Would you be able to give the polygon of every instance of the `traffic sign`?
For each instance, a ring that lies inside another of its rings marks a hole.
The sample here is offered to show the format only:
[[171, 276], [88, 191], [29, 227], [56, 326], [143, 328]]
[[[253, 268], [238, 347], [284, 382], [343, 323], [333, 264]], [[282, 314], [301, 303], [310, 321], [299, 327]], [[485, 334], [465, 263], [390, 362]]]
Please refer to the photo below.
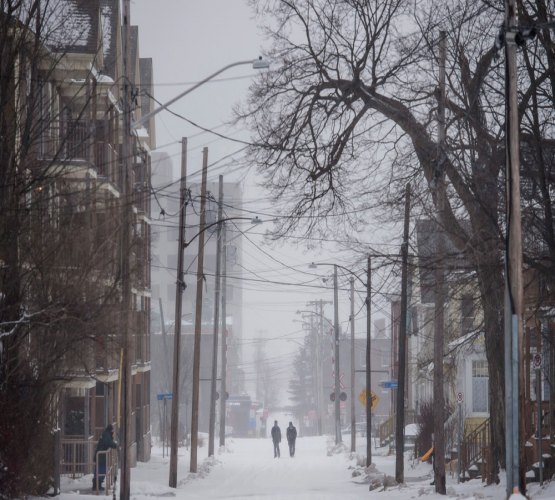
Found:
[[[368, 391], [364, 388], [360, 393], [358, 397], [358, 399], [362, 406], [366, 407]], [[373, 392], [370, 392], [371, 400], [371, 410], [374, 410], [377, 405], [379, 401], [379, 397]]]
[[541, 369], [542, 365], [542, 356], [540, 353], [536, 353], [533, 357], [533, 365], [535, 369]]
[[398, 381], [396, 380], [388, 380], [380, 382], [380, 386], [387, 389], [396, 389], [398, 386]]
[[463, 401], [463, 394], [462, 392], [458, 392], [457, 395], [457, 401], [458, 403], [462, 403]]
[[[340, 402], [341, 401], [346, 401], [347, 397], [347, 395], [345, 392], [341, 392], [339, 395]], [[330, 399], [333, 403], [335, 400], [335, 392], [331, 392], [333, 393], [330, 393]]]
[[169, 400], [173, 399], [173, 393], [161, 393], [157, 394], [157, 400], [161, 401], [164, 400]]

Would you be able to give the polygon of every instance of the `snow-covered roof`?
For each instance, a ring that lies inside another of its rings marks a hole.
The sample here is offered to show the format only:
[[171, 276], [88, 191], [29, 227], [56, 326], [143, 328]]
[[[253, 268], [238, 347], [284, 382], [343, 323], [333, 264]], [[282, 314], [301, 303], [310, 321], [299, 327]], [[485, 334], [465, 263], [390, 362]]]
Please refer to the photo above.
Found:
[[84, 53], [95, 54], [101, 46], [98, 39], [99, 31], [99, 0], [57, 0], [47, 4], [45, 18], [44, 43], [52, 50], [57, 52]]

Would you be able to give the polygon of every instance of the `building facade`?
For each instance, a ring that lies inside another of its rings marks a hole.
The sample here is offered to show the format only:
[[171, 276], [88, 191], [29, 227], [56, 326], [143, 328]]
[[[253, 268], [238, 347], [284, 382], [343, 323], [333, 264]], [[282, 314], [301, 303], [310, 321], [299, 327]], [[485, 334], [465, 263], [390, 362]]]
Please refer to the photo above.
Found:
[[[3, 269], [10, 269], [10, 280], [4, 272], [0, 281], [0, 324], [12, 316], [18, 323], [8, 338], [0, 340], [0, 352], [3, 382], [14, 387], [10, 394], [1, 394], [6, 419], [19, 408], [29, 408], [29, 398], [16, 398], [22, 387], [38, 401], [48, 400], [41, 418], [58, 431], [52, 444], [57, 450], [54, 469], [58, 474], [75, 476], [93, 473], [93, 451], [102, 430], [111, 423], [118, 433], [121, 426], [122, 354], [125, 345], [132, 366], [131, 395], [131, 463], [150, 459], [150, 238], [151, 234], [150, 203], [151, 150], [154, 146], [154, 122], [132, 131], [130, 158], [123, 158], [122, 63], [122, 25], [119, 0], [62, 0], [35, 10], [9, 3], [0, 15], [1, 28], [11, 25], [13, 38], [2, 47], [2, 134], [2, 152], [13, 152], [1, 160], [2, 175], [15, 181], [1, 187], [0, 235], [0, 260]], [[152, 83], [152, 60], [138, 57], [138, 28], [131, 29], [131, 88], [148, 88]], [[153, 107], [149, 98], [132, 105], [132, 121]], [[121, 235], [125, 210], [130, 221], [128, 247]], [[124, 272], [130, 295], [130, 310], [123, 305]], [[128, 167], [131, 193], [124, 190], [124, 169]]]

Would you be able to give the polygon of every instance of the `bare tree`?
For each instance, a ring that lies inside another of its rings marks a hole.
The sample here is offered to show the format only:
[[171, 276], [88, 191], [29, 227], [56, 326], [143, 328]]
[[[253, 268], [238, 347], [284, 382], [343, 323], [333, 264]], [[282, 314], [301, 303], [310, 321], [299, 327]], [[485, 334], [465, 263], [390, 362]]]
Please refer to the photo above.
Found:
[[[90, 68], [80, 71], [67, 67], [65, 57], [81, 39], [82, 31], [78, 18], [70, 13], [76, 4], [62, 0], [0, 0], [0, 496], [12, 498], [30, 494], [44, 494], [52, 481], [53, 449], [52, 432], [59, 424], [58, 401], [61, 384], [81, 374], [93, 375], [99, 367], [108, 367], [107, 357], [118, 355], [117, 305], [120, 300], [119, 226], [115, 205], [98, 203], [100, 181], [85, 173], [94, 155], [96, 112], [95, 78]], [[76, 71], [79, 77], [63, 95], [58, 94], [68, 70]], [[102, 158], [96, 158], [96, 167], [101, 164]]]
[[[251, 159], [260, 166], [260, 172], [275, 198], [287, 202], [290, 218], [282, 224], [281, 231], [307, 228], [315, 232], [328, 232], [332, 220], [349, 221], [356, 227], [372, 207], [387, 206], [399, 199], [399, 188], [411, 177], [424, 212], [432, 213], [437, 200], [437, 139], [434, 114], [437, 104], [436, 43], [440, 29], [448, 32], [447, 99], [447, 159], [443, 164], [447, 180], [443, 195], [447, 201], [438, 221], [457, 249], [472, 266], [477, 277], [484, 316], [484, 327], [491, 388], [491, 433], [494, 457], [504, 464], [503, 300], [504, 148], [504, 84], [503, 61], [494, 45], [503, 19], [503, 5], [472, 0], [455, 2], [429, 2], [345, 0], [277, 0], [252, 3], [259, 12], [274, 15], [266, 31], [272, 44], [268, 54], [279, 68], [260, 77], [253, 87], [248, 104], [238, 114], [254, 130], [256, 146], [250, 149]], [[529, 108], [535, 86], [548, 80], [554, 56], [546, 57], [547, 35], [544, 31], [544, 47], [538, 46], [532, 73], [521, 72], [521, 112]], [[521, 9], [535, 19], [534, 7], [547, 18], [545, 1], [521, 3]], [[542, 107], [541, 125], [549, 124], [553, 111]], [[544, 104], [553, 96], [552, 89], [542, 86]], [[550, 132], [541, 128], [536, 135], [543, 145]], [[550, 226], [547, 212], [541, 224]], [[549, 200], [544, 200], [543, 208], [548, 212]]]

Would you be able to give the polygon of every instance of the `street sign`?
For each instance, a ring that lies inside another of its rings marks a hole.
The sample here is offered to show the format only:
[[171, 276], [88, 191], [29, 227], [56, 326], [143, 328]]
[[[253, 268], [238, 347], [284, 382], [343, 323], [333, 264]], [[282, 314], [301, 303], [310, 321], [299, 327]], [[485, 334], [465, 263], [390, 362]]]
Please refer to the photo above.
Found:
[[540, 353], [536, 353], [533, 357], [533, 367], [536, 369], [541, 369], [542, 365], [542, 356]]
[[164, 400], [169, 400], [173, 399], [173, 393], [161, 393], [157, 394], [157, 400], [161, 401]]
[[380, 384], [380, 386], [386, 389], [396, 389], [398, 386], [398, 381], [396, 380], [385, 380], [387, 381], [382, 381]]
[[[360, 393], [358, 397], [358, 399], [362, 406], [366, 407], [367, 401], [367, 397], [368, 393], [366, 389], [363, 389]], [[371, 410], [374, 410], [377, 405], [379, 401], [379, 397], [373, 392], [370, 392], [371, 398]]]

